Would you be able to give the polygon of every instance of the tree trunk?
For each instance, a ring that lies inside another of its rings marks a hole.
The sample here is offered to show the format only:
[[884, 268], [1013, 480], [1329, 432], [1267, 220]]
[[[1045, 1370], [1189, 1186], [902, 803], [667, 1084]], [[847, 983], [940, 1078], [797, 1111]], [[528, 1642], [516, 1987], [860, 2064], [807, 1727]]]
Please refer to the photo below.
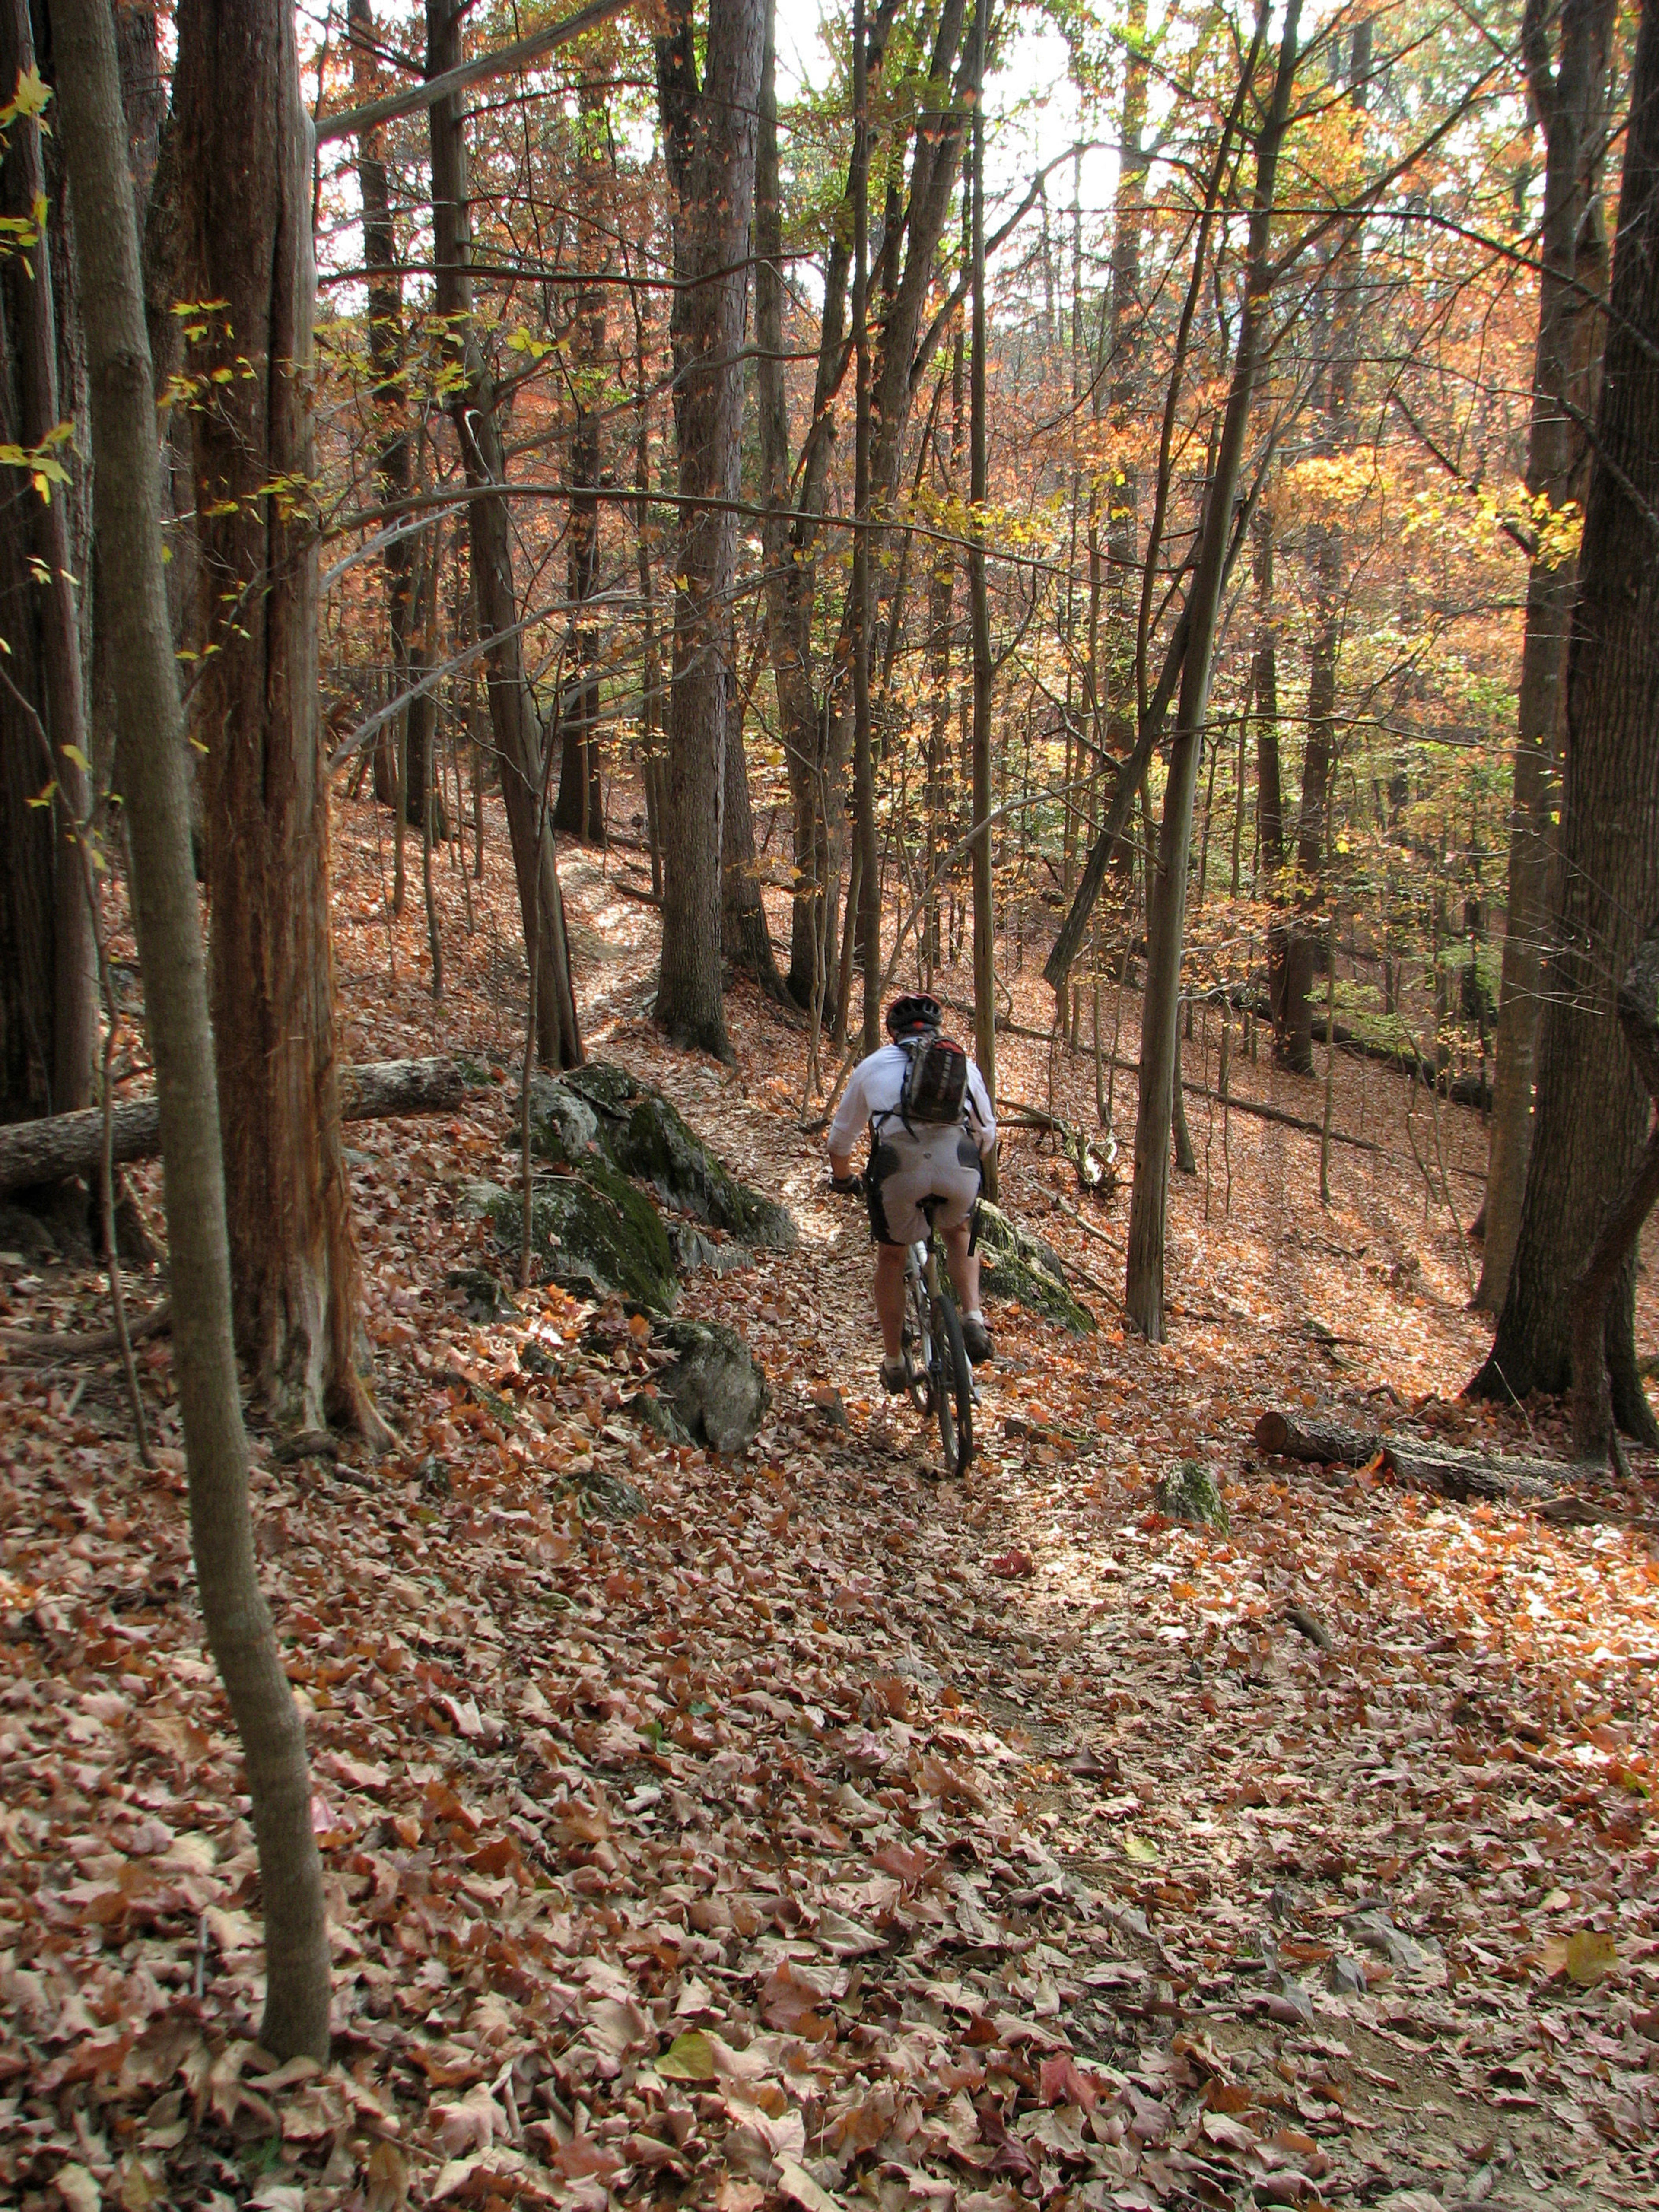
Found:
[[[1542, 0], [1528, 0], [1522, 30], [1529, 88], [1546, 145], [1540, 301], [1526, 481], [1529, 494], [1555, 510], [1584, 497], [1589, 447], [1581, 422], [1594, 414], [1594, 374], [1577, 365], [1601, 350], [1599, 299], [1607, 281], [1599, 185], [1606, 139], [1613, 0], [1565, 0], [1559, 13], [1559, 62], [1552, 71], [1550, 12]], [[1532, 1096], [1548, 912], [1548, 875], [1559, 781], [1563, 673], [1577, 578], [1577, 561], [1554, 548], [1529, 564], [1510, 830], [1506, 909], [1489, 1146], [1482, 1272], [1474, 1304], [1494, 1314], [1503, 1304], [1518, 1233], [1532, 1130]], [[1581, 421], [1570, 418], [1564, 399], [1577, 407]]]
[[[995, 1003], [995, 933], [991, 840], [991, 704], [992, 666], [984, 535], [984, 509], [988, 493], [987, 446], [987, 323], [985, 298], [984, 161], [982, 97], [989, 0], [976, 0], [969, 54], [973, 102], [970, 168], [972, 203], [971, 260], [971, 357], [969, 374], [969, 495], [972, 511], [968, 559], [972, 653], [972, 732], [971, 775], [974, 841], [972, 845], [973, 955], [975, 1057], [989, 1096], [994, 1100], [996, 1090]], [[988, 1196], [998, 1195], [994, 1158], [985, 1163]]]
[[769, 643], [792, 801], [794, 876], [788, 988], [796, 1002], [807, 1006], [827, 995], [826, 907], [834, 862], [830, 822], [830, 719], [814, 691], [812, 625], [816, 592], [816, 524], [835, 444], [834, 393], [842, 369], [844, 299], [850, 255], [848, 241], [838, 227], [827, 254], [812, 414], [792, 509], [791, 446], [784, 368], [781, 215], [779, 199], [773, 3], [768, 5], [763, 58], [755, 206], [757, 387], [766, 515], [762, 526]]
[[[1659, 693], [1659, 0], [1644, 0], [1634, 64], [1606, 347], [1567, 675], [1566, 734], [1558, 897], [1539, 1049], [1534, 1132], [1516, 1253], [1492, 1354], [1469, 1387], [1478, 1395], [1524, 1396], [1534, 1388], [1559, 1394], [1570, 1385], [1574, 1288], [1600, 1226], [1635, 1170], [1644, 1139], [1649, 1103], [1614, 1018], [1615, 992], [1659, 906], [1659, 750], [1652, 739]], [[1611, 1290], [1605, 1333], [1614, 1419], [1629, 1434], [1659, 1441], [1634, 1358], [1632, 1249]]]
[[[1605, 1354], [1607, 1310], [1613, 1288], [1636, 1254], [1643, 1225], [1659, 1194], [1659, 1118], [1656, 1118], [1633, 1174], [1606, 1217], [1575, 1286], [1572, 1347], [1574, 1449], [1582, 1459], [1598, 1457], [1607, 1450], [1613, 1437], [1613, 1413], [1608, 1367]], [[1632, 1061], [1659, 1115], [1659, 934], [1650, 934], [1639, 946], [1618, 994], [1617, 1013]]]
[[214, 1059], [189, 833], [185, 748], [161, 556], [161, 520], [155, 411], [111, 10], [100, 0], [55, 0], [54, 15], [62, 76], [61, 119], [81, 219], [76, 235], [92, 377], [92, 443], [132, 854], [135, 912], [161, 1104], [176, 1377], [186, 1449], [192, 1544], [204, 1620], [242, 1744], [258, 1850], [268, 1981], [260, 2043], [279, 2058], [329, 2056], [330, 1961], [303, 1730], [256, 1574], [248, 1496], [248, 1462], [230, 1327], [231, 1299]]
[[725, 948], [734, 963], [753, 975], [766, 995], [787, 1006], [791, 1000], [774, 954], [762, 890], [743, 739], [743, 702], [736, 686], [729, 701], [725, 766], [722, 936]]
[[[1265, 501], [1258, 509], [1253, 526], [1253, 574], [1256, 594], [1255, 642], [1251, 664], [1250, 694], [1257, 724], [1257, 852], [1255, 888], [1257, 896], [1274, 903], [1281, 895], [1279, 879], [1284, 866], [1284, 824], [1278, 706], [1277, 625], [1273, 605], [1273, 517]], [[1276, 1043], [1281, 1050], [1286, 1006], [1286, 933], [1283, 922], [1274, 919], [1268, 925], [1267, 945], [1268, 998]]]
[[[547, 834], [543, 748], [539, 725], [524, 674], [507, 499], [504, 490], [468, 501], [471, 562], [485, 651], [489, 711], [517, 880], [527, 962], [535, 967], [536, 1048], [542, 1066], [551, 1068], [580, 1065], [582, 1053], [552, 840]], [[465, 144], [459, 96], [451, 94], [429, 106], [436, 307], [447, 325], [454, 383], [449, 405], [468, 487], [506, 486], [507, 479], [491, 375], [472, 319]], [[460, 63], [462, 6], [447, 0], [427, 0], [428, 76], [440, 76]]]
[[[377, 499], [391, 505], [411, 489], [411, 455], [404, 380], [404, 355], [401, 288], [381, 128], [371, 127], [360, 135], [356, 169], [362, 204], [368, 319], [368, 349], [376, 428], [374, 482]], [[410, 679], [410, 642], [413, 622], [415, 535], [401, 532], [392, 536], [380, 552], [387, 605], [392, 696], [407, 690]], [[399, 809], [393, 912], [402, 911], [404, 825], [410, 818], [410, 707], [406, 705], [386, 726], [374, 748], [374, 790], [380, 802]], [[349, 0], [349, 28], [354, 93], [359, 106], [373, 101], [381, 88], [374, 48], [377, 33], [370, 0]]]
[[[1275, 1025], [1279, 1057], [1294, 1073], [1313, 1075], [1314, 982], [1330, 958], [1330, 927], [1324, 914], [1325, 830], [1337, 751], [1336, 690], [1346, 554], [1345, 535], [1337, 503], [1318, 519], [1310, 531], [1316, 617], [1309, 644], [1308, 726], [1297, 833], [1296, 919], [1291, 926], [1285, 953], [1283, 1016]], [[1348, 413], [1358, 332], [1358, 240], [1353, 237], [1336, 245], [1317, 288], [1315, 313], [1323, 331], [1323, 401], [1311, 451], [1316, 458], [1334, 459], [1349, 445]], [[1350, 109], [1363, 118], [1369, 90], [1371, 26], [1363, 21], [1352, 30], [1348, 97]]]
[[[5, 833], [11, 927], [0, 924], [0, 949], [19, 954], [0, 985], [0, 1118], [73, 1110], [90, 1099], [96, 1035], [94, 946], [87, 853], [91, 743], [86, 705], [84, 642], [75, 586], [85, 572], [80, 468], [72, 444], [56, 447], [52, 465], [64, 474], [42, 495], [14, 474], [0, 556], [13, 692], [0, 696], [0, 743], [9, 757], [0, 783], [0, 830]], [[5, 215], [27, 226], [41, 204], [48, 216], [33, 244], [10, 254], [4, 267], [4, 399], [0, 401], [0, 437], [33, 453], [84, 400], [72, 250], [72, 219], [61, 178], [48, 178], [39, 122], [25, 112], [12, 125], [4, 153]], [[27, 0], [4, 0], [0, 8], [0, 87], [9, 93], [37, 61]], [[49, 807], [32, 803], [49, 789]]]
[[574, 635], [575, 672], [562, 686], [558, 712], [562, 752], [559, 793], [553, 818], [556, 830], [584, 842], [604, 844], [605, 825], [599, 744], [599, 637], [593, 622], [580, 611], [594, 591], [598, 566], [600, 431], [607, 340], [605, 281], [611, 264], [601, 202], [602, 149], [605, 135], [605, 92], [604, 83], [585, 76], [579, 90], [576, 158], [577, 259], [581, 285], [574, 307], [570, 377], [575, 413], [570, 436], [570, 499], [566, 582]]
[[863, 979], [861, 1052], [867, 1057], [881, 1044], [881, 874], [878, 857], [870, 689], [872, 608], [870, 524], [871, 515], [872, 393], [868, 314], [868, 60], [864, 0], [853, 0], [853, 150], [849, 184], [853, 220], [852, 333], [855, 368], [854, 532], [851, 552], [850, 615], [854, 705], [854, 805], [860, 864], [855, 934]]
[[[1300, 0], [1289, 0], [1270, 101], [1257, 138], [1244, 299], [1232, 375], [1185, 611], [1188, 637], [1156, 867], [1148, 892], [1148, 972], [1143, 1009], [1134, 1173], [1127, 1243], [1125, 1317], [1153, 1342], [1164, 1340], [1164, 1264], [1182, 930], [1195, 781], [1206, 712], [1212, 647], [1233, 519], [1233, 510], [1271, 290], [1268, 250], [1279, 151], [1284, 137], [1297, 57], [1297, 37]], [[1262, 5], [1247, 68], [1255, 66], [1267, 15]]]
[[216, 647], [200, 665], [191, 720], [205, 762], [210, 993], [221, 1092], [236, 1342], [283, 1420], [301, 1432], [337, 1419], [385, 1437], [358, 1364], [363, 1350], [358, 1272], [340, 1124], [329, 903], [329, 805], [317, 696], [318, 560], [308, 486], [313, 473], [309, 397], [314, 287], [311, 244], [311, 137], [300, 90], [290, 0], [181, 0], [175, 94], [189, 296], [226, 302], [191, 366], [206, 375], [229, 372], [192, 410], [204, 622]]
[[757, 123], [763, 44], [764, 0], [710, 0], [704, 83], [699, 88], [690, 0], [668, 0], [669, 35], [656, 41], [659, 94], [673, 202], [675, 296], [671, 317], [680, 508], [670, 720], [670, 772], [664, 919], [657, 1019], [673, 1041], [730, 1059], [721, 993], [721, 867], [726, 711], [735, 673], [730, 664], [726, 613], [735, 567], [737, 517], [720, 502], [735, 501], [738, 486], [748, 234], [755, 180]]

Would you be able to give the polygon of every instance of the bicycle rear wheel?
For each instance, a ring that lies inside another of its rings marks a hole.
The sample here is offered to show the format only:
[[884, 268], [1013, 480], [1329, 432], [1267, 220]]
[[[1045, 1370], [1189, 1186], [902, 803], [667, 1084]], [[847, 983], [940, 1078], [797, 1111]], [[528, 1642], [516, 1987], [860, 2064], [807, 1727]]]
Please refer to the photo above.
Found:
[[965, 1474], [972, 1453], [972, 1378], [958, 1315], [950, 1293], [942, 1291], [931, 1300], [931, 1337], [930, 1389], [948, 1477], [959, 1478]]

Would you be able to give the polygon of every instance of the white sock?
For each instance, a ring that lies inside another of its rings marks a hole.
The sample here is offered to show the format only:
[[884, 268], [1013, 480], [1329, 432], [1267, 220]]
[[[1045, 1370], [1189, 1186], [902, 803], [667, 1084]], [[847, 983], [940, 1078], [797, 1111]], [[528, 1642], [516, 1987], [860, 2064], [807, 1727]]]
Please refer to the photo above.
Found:
[[979, 1322], [981, 1326], [985, 1325], [983, 1314], [981, 1309], [976, 1308], [970, 1310], [964, 1316], [965, 1319]]

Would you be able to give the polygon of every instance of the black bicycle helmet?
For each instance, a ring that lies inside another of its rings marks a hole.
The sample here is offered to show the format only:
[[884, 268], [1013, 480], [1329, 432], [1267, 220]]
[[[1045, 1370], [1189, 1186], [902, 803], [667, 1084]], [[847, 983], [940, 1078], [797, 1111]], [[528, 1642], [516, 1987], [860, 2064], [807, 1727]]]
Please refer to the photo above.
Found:
[[890, 1004], [885, 1016], [885, 1026], [890, 1036], [895, 1039], [918, 1029], [939, 1030], [943, 1024], [944, 1010], [940, 1002], [929, 993], [903, 994]]

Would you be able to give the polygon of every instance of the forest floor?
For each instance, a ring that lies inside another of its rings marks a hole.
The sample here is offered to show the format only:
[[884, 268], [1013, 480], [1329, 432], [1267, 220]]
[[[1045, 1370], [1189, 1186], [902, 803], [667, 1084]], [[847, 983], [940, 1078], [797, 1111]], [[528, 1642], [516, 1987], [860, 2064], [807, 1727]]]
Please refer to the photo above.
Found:
[[[336, 1957], [336, 2065], [278, 2067], [256, 2046], [262, 1975], [255, 1862], [228, 1719], [200, 1638], [167, 1339], [140, 1351], [159, 1467], [140, 1468], [114, 1363], [52, 1364], [16, 1334], [102, 1328], [101, 1278], [68, 1259], [0, 1252], [0, 2198], [38, 2207], [555, 2205], [599, 2212], [610, 2202], [914, 2212], [1255, 2205], [1651, 2206], [1659, 2197], [1659, 1936], [1653, 1828], [1659, 1490], [1650, 1462], [1588, 1493], [1574, 1521], [1261, 1458], [1251, 1425], [1268, 1405], [1498, 1449], [1565, 1455], [1557, 1418], [1458, 1401], [1488, 1340], [1468, 1307], [1467, 1244], [1412, 1157], [1443, 1161], [1462, 1218], [1478, 1204], [1481, 1129], [1384, 1070], [1338, 1056], [1335, 1127], [1384, 1149], [1335, 1148], [1322, 1207], [1315, 1138], [1192, 1101], [1200, 1174], [1175, 1179], [1170, 1345], [1151, 1348], [1115, 1325], [1127, 1191], [1097, 1201], [1029, 1134], [1005, 1146], [1004, 1200], [1078, 1267], [1095, 1335], [997, 1309], [969, 1480], [937, 1484], [916, 1419], [879, 1400], [861, 1212], [827, 1194], [820, 1139], [801, 1131], [802, 1040], [744, 985], [732, 994], [734, 1066], [671, 1053], [648, 1023], [657, 916], [592, 857], [563, 856], [588, 1048], [659, 1084], [740, 1174], [792, 1207], [799, 1249], [686, 1283], [680, 1310], [735, 1323], [768, 1369], [775, 1404], [756, 1446], [730, 1460], [659, 1444], [625, 1412], [650, 1356], [621, 1314], [538, 1291], [498, 1325], [471, 1324], [445, 1277], [480, 1257], [453, 1201], [465, 1179], [504, 1171], [505, 1096], [439, 1120], [355, 1126], [349, 1136], [378, 1392], [400, 1448], [288, 1462], [254, 1416], [258, 1554], [307, 1723]], [[418, 867], [395, 939], [383, 913], [386, 817], [340, 809], [337, 946], [354, 1058], [465, 1048], [512, 1068], [524, 983], [500, 858], [482, 886], [436, 865], [449, 969], [442, 1006], [427, 991]], [[1163, 1519], [1152, 1482], [1193, 1458], [1223, 1487], [1229, 1535]], [[1323, 1088], [1235, 1060], [1234, 1092], [1317, 1120]], [[998, 1070], [1003, 1096], [1049, 1105], [1048, 1048], [1011, 1036]], [[1054, 1103], [1092, 1125], [1092, 1060], [1059, 1054]], [[646, 1501], [632, 1519], [598, 1512], [592, 1475], [622, 1475]], [[1036, 959], [1012, 982], [1018, 1018], [1042, 1024]], [[1654, 1273], [1642, 1278], [1642, 1346], [1659, 1342]], [[1125, 996], [1118, 1051], [1134, 1059], [1137, 1000]], [[1133, 1076], [1117, 1078], [1117, 1126], [1133, 1126]]]

